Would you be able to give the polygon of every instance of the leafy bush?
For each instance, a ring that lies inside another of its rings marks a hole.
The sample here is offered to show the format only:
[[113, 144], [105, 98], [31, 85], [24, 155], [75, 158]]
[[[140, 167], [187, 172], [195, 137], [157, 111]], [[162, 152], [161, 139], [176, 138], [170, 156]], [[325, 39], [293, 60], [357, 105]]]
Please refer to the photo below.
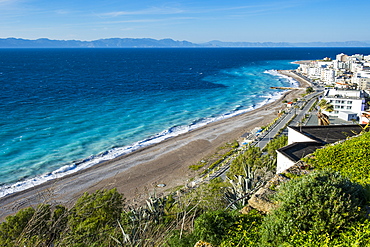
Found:
[[190, 164], [189, 169], [196, 171], [200, 170], [202, 168], [207, 164], [203, 163], [200, 163], [202, 164], [191, 165]]
[[314, 89], [311, 87], [307, 87], [306, 90], [306, 94], [308, 94], [314, 92]]
[[28, 208], [21, 210], [15, 215], [6, 217], [6, 221], [0, 224], [0, 245], [5, 247], [10, 246], [14, 246], [17, 241], [19, 241], [19, 239], [31, 218], [32, 218], [35, 212], [36, 211], [32, 208]]
[[222, 241], [225, 236], [226, 236], [229, 229], [234, 223], [237, 217], [236, 215], [226, 211], [220, 210], [215, 211], [210, 211], [203, 214], [195, 220], [194, 226], [194, 230], [193, 234], [198, 240], [202, 240], [210, 243], [215, 246], [218, 246]]
[[332, 146], [327, 146], [326, 148], [317, 150], [309, 157], [304, 159], [305, 162], [311, 165], [316, 169], [323, 169], [330, 168], [334, 170], [334, 171], [338, 171], [343, 175], [350, 178], [352, 181], [361, 183], [362, 185], [370, 184], [370, 168], [369, 164], [370, 156], [370, 144], [369, 140], [370, 136], [370, 133], [365, 133], [358, 137], [351, 139], [339, 144]]
[[172, 235], [168, 240], [164, 246], [175, 247], [185, 247], [194, 246], [195, 244], [198, 240], [196, 236], [192, 233], [184, 234], [181, 235], [181, 231], [180, 230], [177, 230], [173, 231]]
[[288, 137], [286, 135], [282, 135], [276, 138], [275, 138], [268, 143], [264, 149], [264, 151], [267, 151], [268, 155], [272, 158], [276, 159], [277, 157], [277, 155], [276, 150], [283, 147], [287, 145], [288, 141]]
[[177, 212], [186, 211], [192, 207], [196, 207], [198, 211], [202, 212], [210, 210], [217, 210], [225, 208], [228, 204], [226, 198], [224, 197], [226, 184], [220, 177], [213, 179], [208, 183], [202, 184], [196, 189], [189, 192], [180, 198], [178, 202], [175, 206]]
[[227, 234], [225, 235], [220, 247], [243, 246], [259, 246], [260, 234], [260, 227], [263, 217], [258, 211], [253, 210], [246, 214], [241, 214], [236, 220], [232, 226], [227, 230]]
[[370, 246], [370, 220], [364, 217], [357, 221], [353, 222], [336, 235], [334, 236], [327, 234], [318, 234], [311, 231], [297, 233], [290, 236], [287, 240], [282, 246], [289, 246], [293, 247], [298, 246], [315, 246], [319, 247], [324, 246], [331, 247], [347, 247], [354, 246], [352, 247], [365, 246]]
[[228, 177], [232, 177], [235, 175], [244, 175], [245, 173], [245, 169], [248, 165], [249, 166], [254, 169], [260, 167], [262, 164], [262, 158], [261, 160], [262, 153], [261, 149], [258, 147], [253, 146], [249, 146], [244, 153], [241, 154], [235, 158], [230, 166], [229, 170], [227, 174]]
[[81, 197], [77, 201], [73, 208], [70, 211], [68, 218], [68, 227], [66, 236], [61, 240], [62, 246], [109, 246], [113, 240], [110, 236], [116, 236], [115, 232], [118, 228], [118, 224], [123, 208], [123, 202], [122, 195], [118, 193], [116, 189], [110, 190], [99, 190], [92, 194], [86, 193]]
[[333, 172], [327, 171], [317, 171], [305, 176], [299, 177], [286, 183], [281, 185], [279, 191], [274, 198], [278, 204], [278, 208], [265, 218], [262, 225], [262, 235], [264, 244], [277, 243], [283, 243], [291, 236], [302, 233], [309, 232], [314, 236], [321, 236], [327, 234], [331, 235], [336, 234], [352, 221], [358, 219], [361, 214], [361, 206], [363, 206], [365, 201], [365, 195], [363, 187], [343, 177], [337, 173]]

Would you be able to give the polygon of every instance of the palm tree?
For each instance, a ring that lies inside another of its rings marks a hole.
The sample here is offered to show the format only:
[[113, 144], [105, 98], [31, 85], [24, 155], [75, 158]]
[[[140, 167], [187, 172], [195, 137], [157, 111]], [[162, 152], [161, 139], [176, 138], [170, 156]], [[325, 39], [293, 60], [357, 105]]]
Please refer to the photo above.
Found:
[[320, 111], [319, 110], [317, 114], [318, 120], [318, 125], [328, 125], [330, 124], [329, 117], [325, 114]]
[[318, 120], [318, 124], [321, 125], [329, 125], [330, 123], [328, 115], [327, 115], [323, 113], [322, 114], [322, 110], [329, 112], [332, 112], [334, 109], [333, 105], [332, 105], [325, 100], [326, 99], [321, 99], [318, 105], [320, 107], [319, 110], [317, 114]]
[[324, 110], [325, 111], [330, 112], [334, 111], [334, 107], [324, 99], [321, 99], [319, 103], [318, 104], [319, 108], [320, 106], [320, 110]]

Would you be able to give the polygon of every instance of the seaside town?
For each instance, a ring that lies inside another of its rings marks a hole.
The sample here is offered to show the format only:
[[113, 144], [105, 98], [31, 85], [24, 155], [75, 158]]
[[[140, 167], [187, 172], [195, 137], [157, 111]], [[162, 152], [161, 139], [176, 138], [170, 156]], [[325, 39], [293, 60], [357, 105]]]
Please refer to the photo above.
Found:
[[[369, 110], [370, 80], [370, 55], [356, 54], [351, 56], [341, 53], [333, 59], [326, 57], [321, 60], [303, 61], [298, 61], [299, 67], [295, 70], [288, 73], [283, 71], [283, 74], [294, 77], [307, 82], [315, 93], [310, 92], [309, 97], [305, 96], [295, 102], [286, 102], [288, 110], [287, 117], [286, 133], [288, 137], [288, 145], [276, 150], [277, 154], [277, 166], [276, 173], [278, 174], [296, 165], [302, 158], [318, 149], [322, 148], [326, 145], [341, 142], [366, 130], [366, 124], [369, 124], [370, 114]], [[257, 140], [260, 142], [266, 139], [266, 143], [271, 139], [267, 133], [262, 138], [257, 132]], [[272, 136], [276, 136], [275, 132]]]
[[[370, 170], [368, 163], [370, 144], [368, 100], [370, 93], [370, 55], [352, 55], [338, 54], [334, 60], [329, 58], [311, 61], [298, 61], [299, 67], [295, 70], [278, 71], [283, 75], [291, 77], [299, 82], [299, 88], [290, 88], [281, 99], [259, 109], [212, 124], [168, 141], [142, 150], [131, 156], [124, 156], [77, 174], [79, 178], [72, 176], [19, 193], [13, 193], [1, 199], [0, 246], [192, 246], [196, 247], [269, 246], [370, 246], [369, 196]], [[119, 167], [126, 162], [136, 163], [137, 159], [146, 161], [135, 166], [133, 171], [119, 171]], [[180, 143], [186, 143], [185, 148], [171, 149]]]
[[370, 1], [329, 0], [325, 1], [212, 1], [208, 0], [192, 1], [96, 1], [0, 0], [0, 141], [0, 247], [370, 247], [370, 46], [369, 17]]
[[370, 91], [370, 55], [356, 54], [350, 56], [342, 53], [337, 55], [335, 59], [332, 59], [327, 57], [321, 60], [307, 61], [301, 61], [299, 67], [296, 71], [298, 74], [309, 79], [315, 86], [324, 86], [325, 90], [322, 98], [329, 105], [322, 111], [329, 116], [337, 117], [345, 121], [358, 121], [363, 124], [368, 123], [367, 113], [368, 104], [367, 104]]

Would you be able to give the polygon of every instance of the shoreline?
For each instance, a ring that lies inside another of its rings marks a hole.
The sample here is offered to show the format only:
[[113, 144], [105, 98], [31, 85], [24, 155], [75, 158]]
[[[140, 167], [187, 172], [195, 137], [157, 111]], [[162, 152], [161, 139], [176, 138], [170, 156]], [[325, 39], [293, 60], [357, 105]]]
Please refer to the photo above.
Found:
[[[118, 147], [115, 147], [109, 150], [103, 151], [98, 154], [90, 156], [86, 158], [76, 160], [62, 166], [54, 171], [38, 175], [34, 177], [23, 179], [16, 182], [3, 185], [0, 189], [0, 199], [14, 193], [18, 193], [25, 190], [30, 189], [46, 182], [64, 177], [88, 168], [98, 165], [98, 164], [108, 162], [118, 157], [123, 156], [152, 145], [155, 145], [163, 141], [207, 125], [214, 122], [237, 116], [264, 106], [282, 97], [283, 94], [277, 92], [277, 95], [273, 95], [273, 97], [265, 100], [255, 106], [245, 109], [238, 110], [226, 113], [222, 115], [206, 118], [206, 121], [193, 121], [190, 125], [175, 126], [143, 139], [135, 142], [130, 145]], [[173, 128], [179, 128], [173, 132]]]
[[[303, 90], [291, 90], [275, 101], [248, 112], [222, 120], [211, 123], [186, 133], [165, 140], [159, 143], [142, 148], [133, 152], [93, 166], [89, 168], [55, 179], [25, 190], [8, 195], [0, 199], [1, 210], [0, 215], [0, 222], [5, 217], [14, 213], [23, 208], [36, 205], [41, 203], [58, 204], [70, 206], [85, 192], [93, 192], [97, 190], [115, 188], [126, 197], [127, 204], [134, 204], [146, 199], [154, 191], [158, 194], [167, 192], [175, 187], [186, 184], [189, 179], [195, 176], [196, 172], [191, 171], [188, 167], [195, 164], [203, 158], [212, 154], [221, 146], [228, 142], [236, 141], [245, 133], [256, 127], [268, 124], [276, 117], [277, 111], [283, 108], [281, 101], [285, 99], [293, 99], [299, 97]], [[166, 184], [165, 188], [158, 188], [156, 184]], [[293, 77], [303, 86], [302, 82]]]

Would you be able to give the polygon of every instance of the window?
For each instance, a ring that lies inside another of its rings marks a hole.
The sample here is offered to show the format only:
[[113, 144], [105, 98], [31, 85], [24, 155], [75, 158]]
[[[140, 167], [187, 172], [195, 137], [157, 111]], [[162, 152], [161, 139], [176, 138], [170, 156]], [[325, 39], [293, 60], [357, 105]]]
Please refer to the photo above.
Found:
[[338, 114], [340, 112], [338, 111], [334, 111], [334, 114]]
[[341, 103], [341, 101], [340, 100], [336, 100], [335, 103]]
[[347, 106], [347, 110], [349, 110], [353, 108], [351, 106]]
[[347, 104], [352, 104], [352, 101], [347, 101]]
[[342, 109], [344, 109], [344, 106], [339, 107]]
[[343, 104], [346, 102], [344, 100], [340, 102]]
[[340, 106], [339, 105], [335, 105], [334, 108], [336, 109], [340, 109]]

